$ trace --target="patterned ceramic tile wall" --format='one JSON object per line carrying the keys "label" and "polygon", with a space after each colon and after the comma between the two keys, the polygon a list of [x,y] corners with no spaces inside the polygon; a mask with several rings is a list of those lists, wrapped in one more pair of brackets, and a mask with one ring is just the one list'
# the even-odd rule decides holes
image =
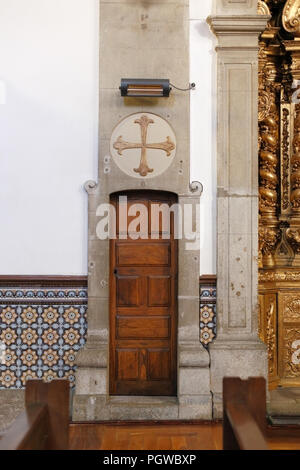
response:
{"label": "patterned ceramic tile wall", "polygon": [[216,276],[201,276],[200,279],[200,340],[204,347],[208,347],[211,342],[215,339],[217,332],[216,304]]}
{"label": "patterned ceramic tile wall", "polygon": [[[0,389],[15,388],[24,388],[27,378],[41,378],[47,381],[57,378],[68,378],[72,387],[75,382],[75,357],[80,348],[84,345],[87,329],[87,290],[86,281],[76,281],[72,287],[72,281],[63,282],[54,281],[8,282],[0,281]],[[216,278],[212,276],[203,276],[200,280],[200,341],[207,348],[216,336]]]}
{"label": "patterned ceramic tile wall", "polygon": [[74,372],[75,368],[74,364],[76,355],[85,342],[87,327],[87,291],[86,282],[81,282],[81,286],[76,285],[60,286],[52,281],[50,285],[35,286],[33,282],[31,286],[4,284],[0,281],[0,340],[1,344],[0,357],[0,389],[13,388],[24,388],[27,378],[40,378],[46,381],[50,381],[54,378],[68,378],[72,387],[74,385],[75,377]]}

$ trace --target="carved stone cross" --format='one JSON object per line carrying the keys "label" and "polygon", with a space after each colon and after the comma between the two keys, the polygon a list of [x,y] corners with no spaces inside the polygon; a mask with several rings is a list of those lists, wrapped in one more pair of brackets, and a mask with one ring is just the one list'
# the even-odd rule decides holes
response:
{"label": "carved stone cross", "polygon": [[147,160],[147,149],[156,149],[165,151],[167,156],[170,156],[172,151],[175,149],[175,144],[171,141],[169,136],[167,137],[165,142],[157,143],[147,143],[147,133],[149,124],[153,124],[155,122],[151,119],[149,119],[146,115],[142,115],[140,119],[136,119],[134,122],[140,125],[141,129],[141,143],[130,143],[123,140],[122,136],[119,136],[113,147],[117,150],[119,155],[123,155],[123,150],[134,149],[141,149],[141,158],[139,168],[135,168],[134,171],[144,177],[149,173],[153,172],[153,169],[149,168]]}

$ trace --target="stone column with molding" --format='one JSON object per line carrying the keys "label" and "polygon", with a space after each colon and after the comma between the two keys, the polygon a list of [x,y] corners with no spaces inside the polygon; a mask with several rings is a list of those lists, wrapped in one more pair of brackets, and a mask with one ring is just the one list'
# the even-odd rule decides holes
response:
{"label": "stone column with molding", "polygon": [[211,366],[211,387],[213,395],[214,418],[219,418],[222,414],[222,382],[224,376],[237,376],[243,378],[254,376],[267,376],[267,361],[266,346],[258,339],[258,148],[258,39],[261,32],[265,29],[269,16],[258,13],[258,0],[214,0],[214,15],[209,18],[209,23],[218,40],[217,53],[217,93],[218,121],[217,180],[218,188],[217,201],[218,205],[217,226],[218,247],[217,276],[218,280],[217,293],[218,334],[216,341],[210,346]]}

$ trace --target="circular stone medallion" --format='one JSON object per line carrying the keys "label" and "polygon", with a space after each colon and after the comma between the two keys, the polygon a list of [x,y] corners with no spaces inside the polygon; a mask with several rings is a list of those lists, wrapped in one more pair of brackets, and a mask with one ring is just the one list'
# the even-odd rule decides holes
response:
{"label": "circular stone medallion", "polygon": [[151,113],[137,113],[128,116],[121,121],[115,128],[112,134],[110,145],[110,152],[116,164],[123,172],[132,177],[146,179],[155,177],[165,172],[171,164],[176,154],[176,138],[173,129],[167,121],[158,115]]}

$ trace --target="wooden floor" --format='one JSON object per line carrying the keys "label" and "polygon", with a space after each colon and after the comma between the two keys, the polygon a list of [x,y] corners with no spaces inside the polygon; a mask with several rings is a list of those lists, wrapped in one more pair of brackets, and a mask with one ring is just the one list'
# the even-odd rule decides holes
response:
{"label": "wooden floor", "polygon": [[[186,424],[177,423],[171,424],[135,424],[125,423],[123,424],[71,424],[70,429],[70,448],[73,450],[222,450],[222,423]],[[279,432],[277,437],[269,439],[269,445],[271,449],[278,450],[300,450],[300,439],[293,439],[286,437],[282,437]]]}
{"label": "wooden floor", "polygon": [[[273,450],[300,450],[300,437],[291,437],[291,431],[285,428],[282,432],[278,431],[274,434],[278,434],[278,436],[269,438],[268,441],[269,447]],[[297,432],[298,436],[300,436],[299,429]]]}

